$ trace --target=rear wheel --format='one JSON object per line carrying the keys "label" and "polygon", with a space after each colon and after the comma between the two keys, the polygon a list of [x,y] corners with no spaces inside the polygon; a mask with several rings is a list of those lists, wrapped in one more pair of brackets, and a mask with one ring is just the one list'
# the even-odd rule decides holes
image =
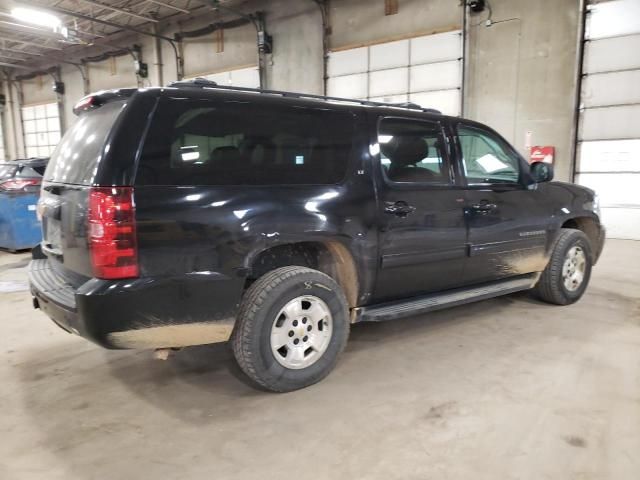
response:
{"label": "rear wheel", "polygon": [[536,290],[539,297],[547,302],[560,305],[565,305],[573,303],[580,299],[587,287],[590,277],[593,258],[590,244],[588,239],[582,231],[571,229],[562,229],[555,244],[548,264],[536,286]]}
{"label": "rear wheel", "polygon": [[282,392],[299,389],[317,382],[326,376],[334,367],[340,354],[347,342],[349,330],[348,309],[345,297],[339,285],[330,277],[318,271],[303,267],[290,266],[276,269],[259,278],[245,293],[238,315],[232,339],[232,349],[240,367],[255,383],[268,390]]}

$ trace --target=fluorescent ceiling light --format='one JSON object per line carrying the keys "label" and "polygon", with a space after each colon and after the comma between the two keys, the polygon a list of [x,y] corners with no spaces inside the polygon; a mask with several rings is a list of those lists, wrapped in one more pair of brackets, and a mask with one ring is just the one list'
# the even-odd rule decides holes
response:
{"label": "fluorescent ceiling light", "polygon": [[13,17],[24,22],[55,29],[61,26],[61,20],[57,17],[51,14],[36,9],[21,7],[12,8],[11,14]]}

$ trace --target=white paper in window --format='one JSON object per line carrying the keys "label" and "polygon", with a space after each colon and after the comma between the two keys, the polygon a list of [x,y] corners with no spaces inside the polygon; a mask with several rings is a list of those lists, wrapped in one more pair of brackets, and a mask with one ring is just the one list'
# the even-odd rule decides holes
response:
{"label": "white paper in window", "polygon": [[487,154],[479,158],[475,161],[481,165],[484,170],[488,173],[492,173],[509,167],[509,166],[491,154]]}

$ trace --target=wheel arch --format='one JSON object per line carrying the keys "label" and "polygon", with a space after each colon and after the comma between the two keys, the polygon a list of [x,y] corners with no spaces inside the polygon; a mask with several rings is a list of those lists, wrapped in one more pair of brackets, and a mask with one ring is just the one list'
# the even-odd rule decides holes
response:
{"label": "wheel arch", "polygon": [[600,235],[600,227],[598,222],[594,218],[586,216],[580,216],[565,220],[561,227],[562,228],[567,228],[579,230],[585,234],[589,240],[595,256],[598,247]]}
{"label": "wheel arch", "polygon": [[285,266],[295,265],[304,266],[323,272],[333,278],[342,288],[350,308],[355,308],[358,304],[360,285],[360,277],[354,256],[348,247],[343,242],[333,239],[323,239],[310,241],[297,241],[273,245],[253,252],[246,258],[246,265],[248,269],[247,281],[245,288],[249,287],[255,280],[272,270]]}

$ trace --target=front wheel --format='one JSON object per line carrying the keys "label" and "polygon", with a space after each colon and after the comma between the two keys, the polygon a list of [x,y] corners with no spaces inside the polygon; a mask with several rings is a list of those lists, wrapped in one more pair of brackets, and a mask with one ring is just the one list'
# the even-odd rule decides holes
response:
{"label": "front wheel", "polygon": [[332,278],[318,271],[303,267],[291,266],[280,268],[269,272],[252,284],[243,297],[232,339],[232,347],[236,360],[243,371],[258,385],[271,391],[284,392],[303,388],[319,381],[333,369],[341,352],[346,344],[349,332],[348,306],[341,288]]}
{"label": "front wheel", "polygon": [[560,305],[567,305],[578,301],[584,293],[590,280],[593,258],[590,242],[584,233],[579,230],[562,228],[552,251],[551,257],[536,286],[536,292],[541,299],[547,302]]}

